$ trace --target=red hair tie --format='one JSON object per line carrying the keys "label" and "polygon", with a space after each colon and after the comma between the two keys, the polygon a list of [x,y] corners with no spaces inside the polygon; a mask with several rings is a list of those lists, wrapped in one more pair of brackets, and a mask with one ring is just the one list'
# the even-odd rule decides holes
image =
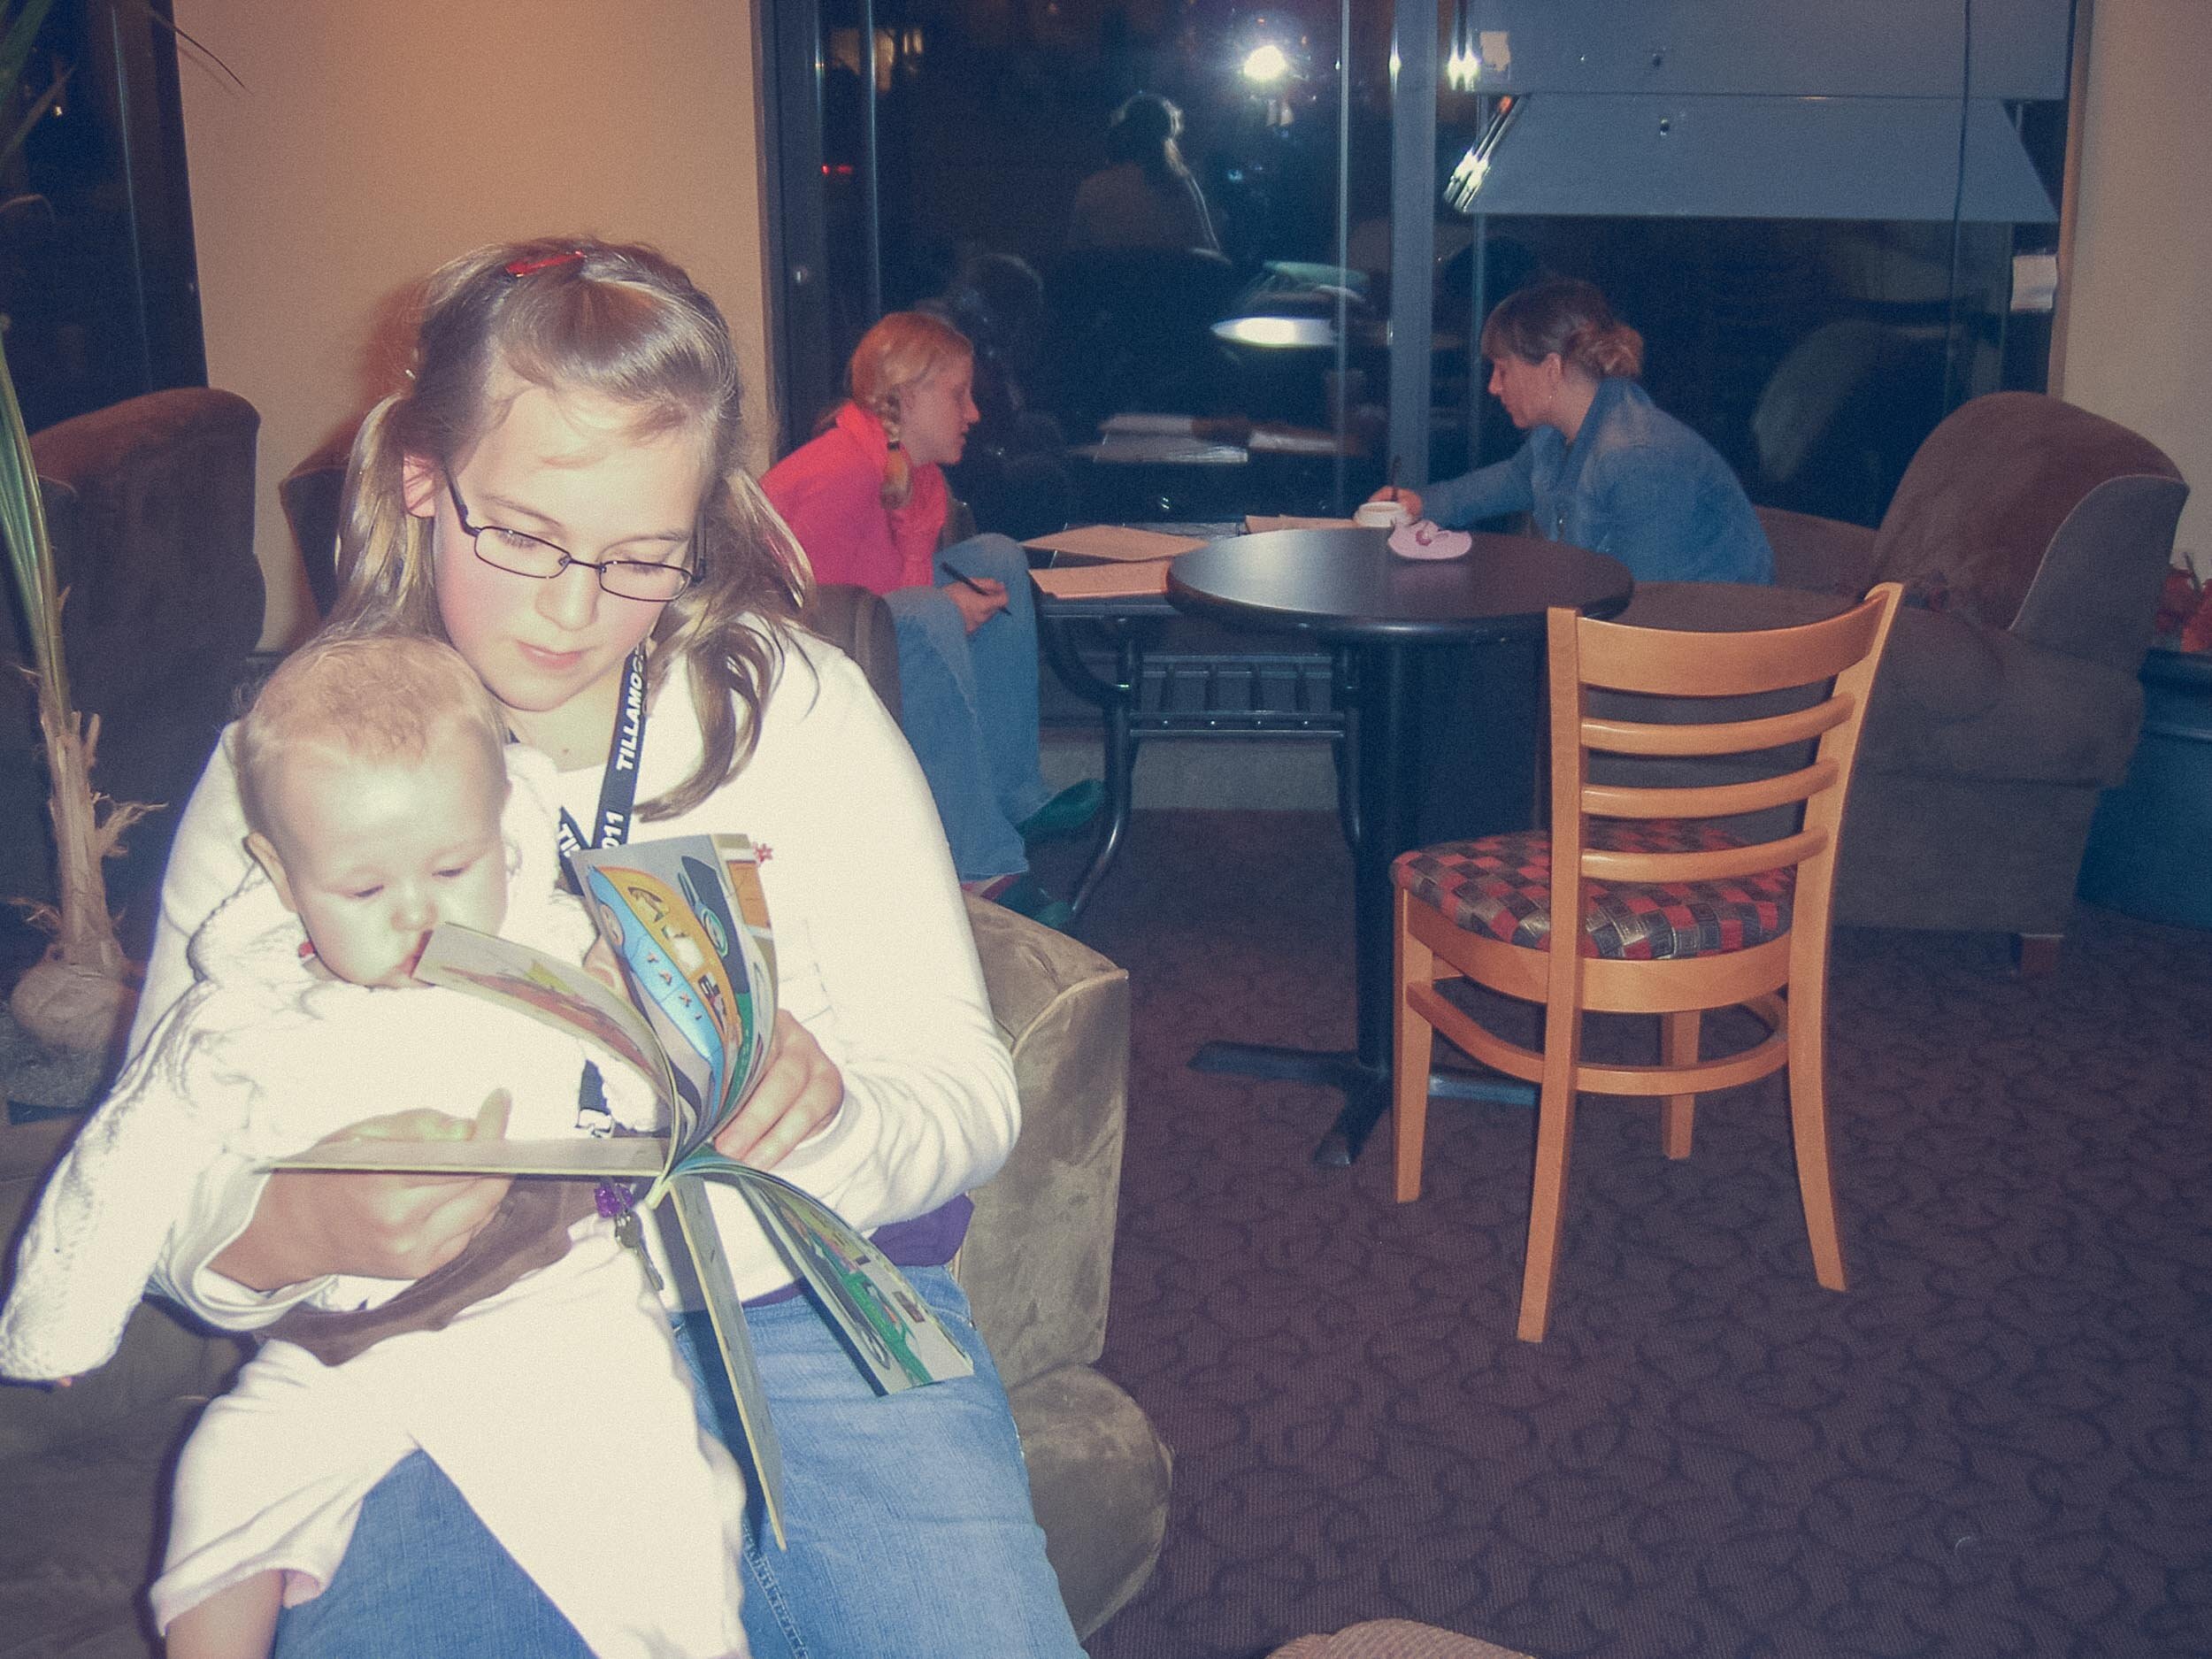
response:
{"label": "red hair tie", "polygon": [[587,256],[583,250],[571,250],[539,257],[515,260],[503,267],[504,274],[511,278],[518,279],[554,268],[584,260]]}

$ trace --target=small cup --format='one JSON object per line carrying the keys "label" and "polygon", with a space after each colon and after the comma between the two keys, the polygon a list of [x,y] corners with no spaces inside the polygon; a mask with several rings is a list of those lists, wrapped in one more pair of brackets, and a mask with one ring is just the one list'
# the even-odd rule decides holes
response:
{"label": "small cup", "polygon": [[1410,515],[1403,503],[1396,500],[1368,501],[1356,508],[1354,516],[1355,523],[1363,527],[1393,529],[1409,521]]}

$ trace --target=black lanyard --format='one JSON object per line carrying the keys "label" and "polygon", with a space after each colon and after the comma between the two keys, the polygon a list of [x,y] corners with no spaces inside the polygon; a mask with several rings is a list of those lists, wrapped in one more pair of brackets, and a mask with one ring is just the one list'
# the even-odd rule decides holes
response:
{"label": "black lanyard", "polygon": [[[615,733],[604,766],[593,847],[626,845],[631,824],[647,718],[645,649],[641,642],[627,658]],[[614,1220],[616,1239],[636,1253],[656,1292],[661,1288],[661,1279],[644,1247],[640,1225],[628,1192],[615,1182],[602,1179],[595,1188],[598,1215]],[[583,1070],[576,1125],[596,1136],[616,1132],[596,1064],[588,1060]],[[571,857],[586,845],[573,818],[565,807],[558,815],[557,838],[565,877],[575,891],[580,887],[581,876]]]}
{"label": "black lanyard", "polygon": [[628,657],[615,733],[603,771],[594,837],[588,844],[569,811],[564,808],[559,814],[558,841],[564,864],[587,844],[594,848],[626,845],[630,830],[647,718],[646,653],[641,643]]}

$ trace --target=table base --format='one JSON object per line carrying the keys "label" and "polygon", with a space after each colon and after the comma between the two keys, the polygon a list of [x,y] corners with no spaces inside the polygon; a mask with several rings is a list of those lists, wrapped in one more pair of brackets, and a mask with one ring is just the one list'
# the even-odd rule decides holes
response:
{"label": "table base", "polygon": [[[1367,1065],[1351,1050],[1317,1050],[1293,1047],[1217,1041],[1204,1043],[1188,1062],[1189,1069],[1202,1072],[1319,1084],[1342,1090],[1346,1102],[1311,1156],[1314,1163],[1325,1167],[1349,1167],[1390,1104],[1391,1081],[1388,1071]],[[1538,1092],[1535,1085],[1496,1073],[1433,1070],[1430,1080],[1430,1097],[1534,1107]]]}
{"label": "table base", "polygon": [[[1176,616],[1161,600],[1067,601],[1041,595],[1037,611],[1045,655],[1063,685],[1102,710],[1105,807],[1101,826],[1070,898],[1073,916],[1079,921],[1124,843],[1133,803],[1133,777],[1141,744],[1152,739],[1328,741],[1336,751],[1340,818],[1348,841],[1356,838],[1356,826],[1344,761],[1349,723],[1344,711],[1350,689],[1341,656],[1286,648],[1157,651],[1155,638]],[[1070,635],[1077,624],[1089,624],[1112,645],[1116,664],[1110,680],[1090,670]]]}

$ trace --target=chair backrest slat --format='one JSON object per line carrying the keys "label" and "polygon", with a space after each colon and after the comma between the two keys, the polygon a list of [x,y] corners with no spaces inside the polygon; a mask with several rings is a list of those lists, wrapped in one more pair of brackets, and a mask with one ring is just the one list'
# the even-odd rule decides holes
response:
{"label": "chair backrest slat", "polygon": [[1757,752],[1807,741],[1846,722],[1853,712],[1848,700],[1831,697],[1809,708],[1745,720],[1700,724],[1635,722],[1593,718],[1582,721],[1582,741],[1586,748],[1609,753],[1658,757],[1706,756]]}
{"label": "chair backrest slat", "polygon": [[1882,625],[1878,608],[1863,603],[1834,618],[1797,627],[1747,633],[1690,633],[1587,619],[1579,644],[1580,674],[1588,686],[1669,697],[1755,695],[1813,684],[1832,677],[1864,656]]}
{"label": "chair backrest slat", "polygon": [[1806,800],[1835,782],[1837,769],[1833,762],[1816,760],[1810,765],[1771,777],[1722,785],[1647,787],[1588,785],[1583,797],[1585,813],[1594,817],[1642,819],[1659,818],[1730,818]]}
{"label": "chair backrest slat", "polygon": [[[1878,661],[1901,598],[1901,588],[1887,582],[1850,611],[1808,625],[1756,634],[1709,634],[1632,627],[1555,610],[1548,619],[1552,710],[1552,902],[1554,928],[1578,933],[1585,880],[1656,884],[1723,879],[1786,868],[1800,872],[1794,902],[1811,918],[1823,949],[1843,800]],[[1818,738],[1811,761],[1749,781],[1685,787],[1590,783],[1590,751],[1664,757],[1770,752]],[[1589,820],[1727,819],[1802,801],[1803,819],[1793,833],[1746,845],[1651,852],[1591,848]],[[1721,699],[1825,683],[1828,695],[1809,708],[1755,719],[1660,725],[1589,717],[1588,693],[1594,687],[1694,699]]]}

